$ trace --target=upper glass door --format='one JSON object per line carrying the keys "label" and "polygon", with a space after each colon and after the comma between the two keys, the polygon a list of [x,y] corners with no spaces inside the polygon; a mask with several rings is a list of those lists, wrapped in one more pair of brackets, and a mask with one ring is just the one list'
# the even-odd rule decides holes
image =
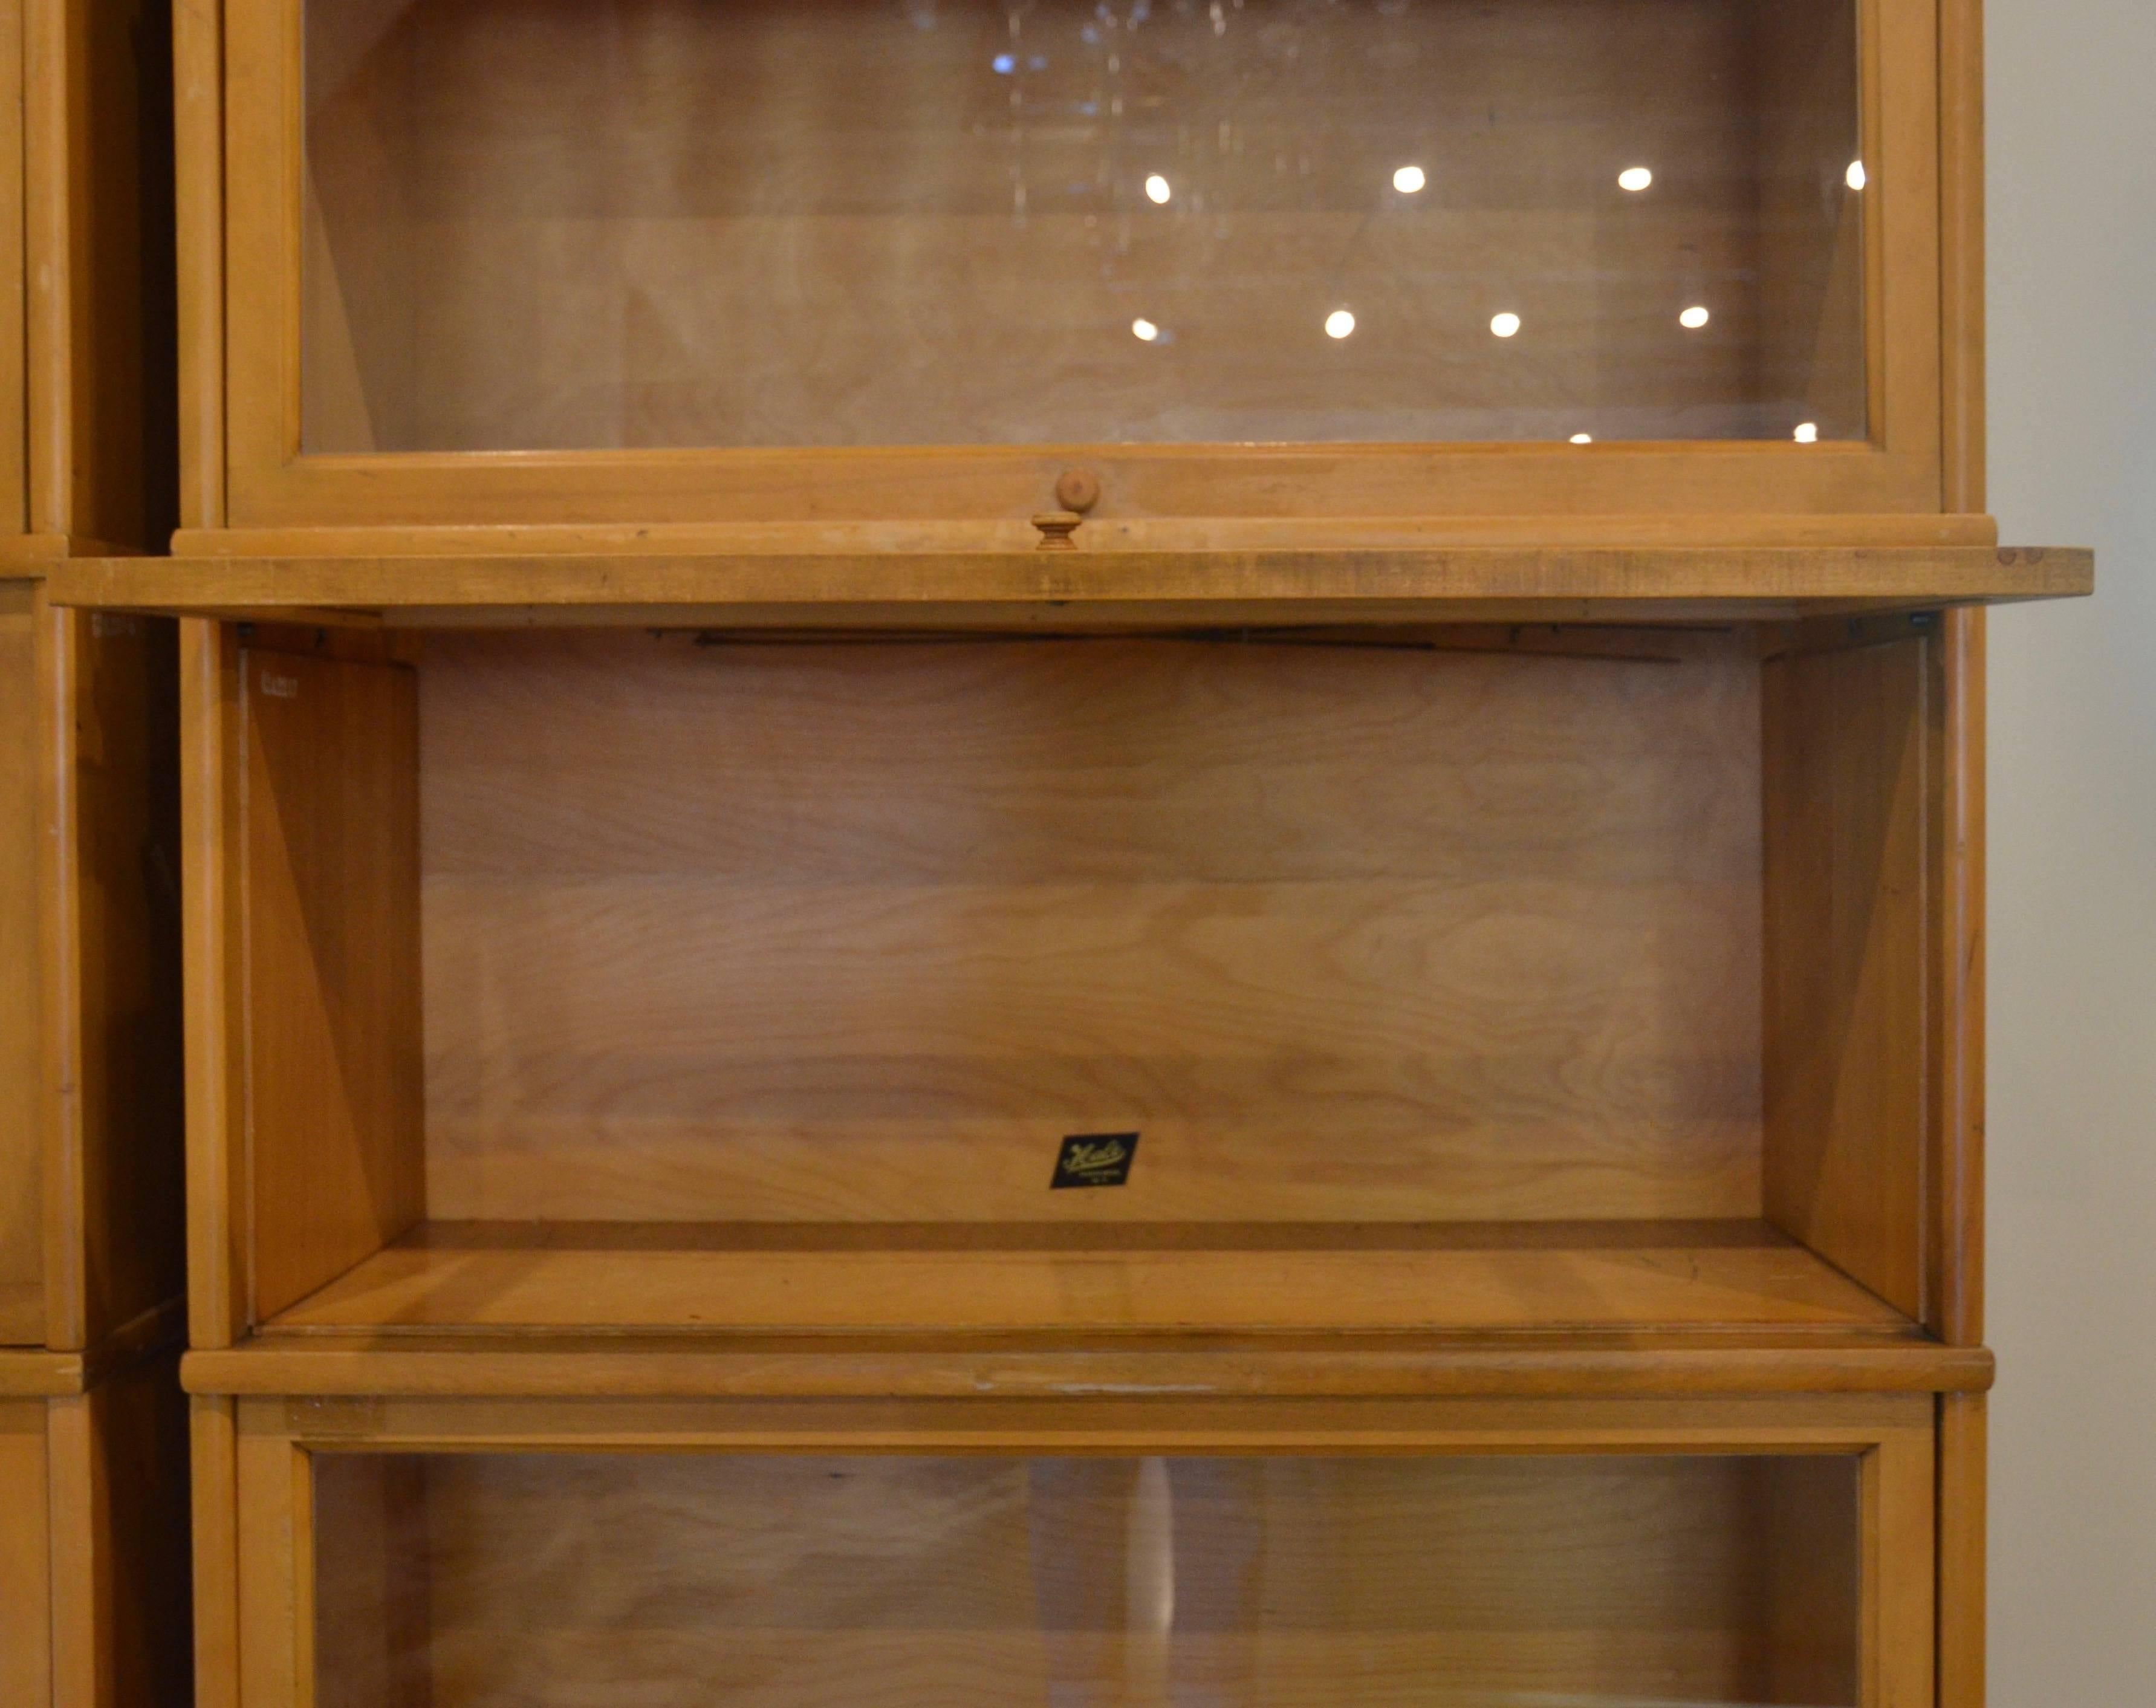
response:
{"label": "upper glass door", "polygon": [[1868,433],[1864,128],[1858,0],[310,0],[305,13],[300,450],[312,454],[815,447],[1862,440]]}

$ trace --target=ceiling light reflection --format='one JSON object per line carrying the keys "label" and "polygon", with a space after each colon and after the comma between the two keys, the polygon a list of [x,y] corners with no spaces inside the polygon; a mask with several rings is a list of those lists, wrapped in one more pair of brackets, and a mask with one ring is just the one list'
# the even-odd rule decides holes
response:
{"label": "ceiling light reflection", "polygon": [[1156,324],[1143,317],[1134,319],[1132,324],[1132,331],[1134,336],[1141,341],[1150,343],[1158,340],[1160,335],[1160,330]]}
{"label": "ceiling light reflection", "polygon": [[1329,336],[1336,340],[1346,339],[1356,330],[1356,320],[1354,315],[1348,310],[1343,308],[1332,310],[1324,321],[1324,330]]}
{"label": "ceiling light reflection", "polygon": [[1490,323],[1490,329],[1493,335],[1500,338],[1511,338],[1522,329],[1522,319],[1517,313],[1504,311],[1494,315]]}
{"label": "ceiling light reflection", "polygon": [[1646,190],[1654,181],[1651,170],[1643,166],[1635,166],[1625,169],[1619,174],[1617,181],[1620,187],[1627,192],[1638,192]]}
{"label": "ceiling light reflection", "polygon": [[1392,176],[1393,187],[1398,192],[1405,194],[1418,193],[1425,187],[1426,177],[1423,168],[1415,165],[1407,165],[1399,167]]}
{"label": "ceiling light reflection", "polygon": [[1147,176],[1144,183],[1145,192],[1150,201],[1157,204],[1166,204],[1171,198],[1173,192],[1169,181],[1163,175],[1156,173]]}

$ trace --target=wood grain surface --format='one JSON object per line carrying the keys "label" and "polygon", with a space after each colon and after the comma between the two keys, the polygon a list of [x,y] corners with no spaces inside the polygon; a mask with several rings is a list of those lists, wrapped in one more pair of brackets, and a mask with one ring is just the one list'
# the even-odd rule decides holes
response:
{"label": "wood grain surface", "polygon": [[[1136,643],[716,647],[626,636],[434,639],[419,670],[429,1212],[438,1219],[1259,1221],[1753,1215],[1758,1194],[1757,670],[1739,643],[1715,634],[1670,636],[1654,657],[1526,657],[1391,648]],[[1141,1131],[1130,1186],[1109,1193],[1046,1189],[1065,1134]]]}
{"label": "wood grain surface", "polygon": [[257,1313],[266,1315],[300,1297],[403,1231],[422,1214],[417,962],[414,701],[409,674],[398,668],[248,651],[240,658],[246,748],[244,873],[253,1290]]}
{"label": "wood grain surface", "polygon": [[1099,1227],[1045,1247],[1029,1229],[965,1228],[792,1230],[785,1239],[757,1239],[757,1229],[628,1224],[432,1223],[364,1262],[270,1321],[271,1330],[384,1333],[449,1329],[738,1333],[970,1331],[1068,1334],[1218,1331],[1455,1332],[1466,1336],[1660,1329],[1810,1331],[1855,1342],[1907,1336],[1907,1321],[1810,1253],[1757,1224],[1711,1227],[1613,1224],[1565,1228],[1559,1240],[1520,1239],[1512,1228],[1342,1238],[1323,1226],[1247,1230],[1152,1227],[1142,1239]]}
{"label": "wood grain surface", "polygon": [[0,1346],[35,1346],[44,1344],[44,1107],[41,1048],[40,862],[37,833],[41,718],[38,698],[36,583],[0,580],[0,728],[8,733],[0,741]]}
{"label": "wood grain surface", "polygon": [[331,1454],[314,1461],[316,1700],[326,1703],[458,1703],[506,1691],[530,1703],[629,1701],[663,1690],[685,1700],[1142,1703],[1201,1698],[1280,1705],[1379,1700],[1475,1705],[1558,1700],[1856,1703],[1859,1642],[1856,1459],[1853,1456],[1489,1459],[755,1458],[480,1454],[408,1458]]}

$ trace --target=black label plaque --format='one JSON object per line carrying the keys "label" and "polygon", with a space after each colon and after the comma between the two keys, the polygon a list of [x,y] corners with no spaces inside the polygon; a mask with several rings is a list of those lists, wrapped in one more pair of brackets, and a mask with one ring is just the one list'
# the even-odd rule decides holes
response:
{"label": "black label plaque", "polygon": [[1139,1138],[1137,1132],[1072,1135],[1063,1139],[1050,1185],[1051,1188],[1120,1187],[1127,1182]]}

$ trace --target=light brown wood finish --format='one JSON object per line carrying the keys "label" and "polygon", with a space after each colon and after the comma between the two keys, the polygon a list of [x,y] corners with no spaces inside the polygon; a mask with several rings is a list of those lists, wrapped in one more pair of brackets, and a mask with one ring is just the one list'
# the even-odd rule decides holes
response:
{"label": "light brown wood finish", "polygon": [[925,1336],[963,1322],[969,1332],[1047,1334],[1446,1331],[1474,1337],[1657,1329],[1807,1331],[1853,1341],[1907,1335],[1907,1321],[1802,1249],[1750,1226],[1562,1228],[1558,1240],[1517,1239],[1516,1230],[1347,1230],[1345,1239],[1322,1228],[1157,1228],[1157,1241],[1101,1231],[1045,1246],[1029,1229],[966,1229],[967,1239],[907,1238],[910,1230],[799,1229],[784,1241],[757,1239],[757,1230],[627,1225],[432,1224],[371,1258],[268,1324],[275,1331],[382,1334],[449,1329],[772,1333],[888,1331]]}
{"label": "light brown wood finish", "polygon": [[239,1570],[235,1402],[229,1398],[195,1396],[188,1398],[191,1501],[189,1526],[193,1608],[193,1708],[239,1708]]}
{"label": "light brown wood finish", "polygon": [[256,1315],[274,1314],[403,1232],[424,1213],[420,1146],[416,705],[410,674],[402,669],[244,649],[238,660],[246,760],[243,855],[245,924],[248,1177],[250,1182],[251,1291]]}
{"label": "light brown wood finish", "polygon": [[[0,1691],[9,1704],[160,1708],[184,1702],[188,1661],[187,1468],[183,1406],[169,1352],[114,1372],[106,1380],[40,1399],[0,1398]],[[7,1367],[40,1355],[0,1352],[0,1394],[13,1392]]]}
{"label": "light brown wood finish", "polygon": [[[537,1703],[690,1679],[749,1703],[822,1702],[852,1696],[871,1678],[894,1700],[1018,1705],[1083,1690],[1127,1702],[1192,1696],[1287,1705],[1404,1699],[1473,1705],[1547,1694],[1853,1705],[1859,1698],[1857,1457],[975,1458],[338,1454],[313,1459],[317,1700],[465,1702],[505,1690]],[[1845,1535],[1839,1552],[1789,1557],[1789,1532],[1807,1520]],[[1784,1575],[1801,1564],[1832,1582],[1793,1584]]]}
{"label": "light brown wood finish", "polygon": [[41,1036],[38,801],[38,600],[35,582],[0,580],[0,729],[11,732],[0,744],[0,1346],[43,1346],[44,1340],[44,1135]]}
{"label": "light brown wood finish", "polygon": [[176,243],[178,508],[180,524],[187,529],[218,529],[225,521],[223,137],[223,0],[197,0],[172,10],[173,117],[177,158]]}
{"label": "light brown wood finish", "polygon": [[45,833],[45,1117],[52,1148],[47,1187],[49,1270],[46,1344],[64,1349],[97,1346],[182,1295],[185,1283],[180,1203],[182,1176],[178,844],[174,628],[168,622],[125,616],[55,611],[44,618],[40,683],[47,737],[39,817]]}
{"label": "light brown wood finish", "polygon": [[175,329],[171,312],[172,234],[168,120],[170,10],[151,0],[88,5],[81,0],[24,0],[28,172],[25,219],[33,268],[28,324],[32,529],[80,541],[161,549],[178,519],[173,504]]}
{"label": "light brown wood finish", "polygon": [[[1389,16],[1253,0],[1218,30],[1203,11],[1156,13],[1106,30],[1083,0],[1041,0],[1019,27],[987,8],[941,13],[934,29],[870,5],[827,6],[813,18],[769,0],[711,12],[664,0],[540,6],[328,7],[306,24],[301,441],[310,453],[1043,443],[1522,440],[1778,438],[1810,418],[1830,440],[1864,438],[1861,270],[1838,296],[1774,303],[1840,351],[1850,372],[1820,377],[1763,363],[1764,278],[1827,245],[1856,194],[1822,195],[1860,149],[1855,4],[1803,4],[1816,72],[1791,78],[1789,42],[1753,7],[1691,0],[1614,12],[1591,0],[1437,1]],[[1614,150],[1662,167],[1651,194],[1620,190]],[[1359,316],[1352,340],[1324,336],[1325,310],[1345,303]],[[1527,317],[1517,342],[1489,335],[1490,313],[1510,306]],[[1427,167],[1424,192],[1389,191],[1401,160]],[[1171,205],[1147,203],[1140,185],[1153,167],[1174,183]],[[1712,305],[1712,326],[1687,334],[1676,317],[1692,300]],[[1166,329],[1151,345],[1131,336],[1139,313]],[[573,149],[552,115],[578,112]],[[989,61],[1016,46],[1009,78]]]}
{"label": "light brown wood finish", "polygon": [[1766,1216],[1915,1318],[1925,1316],[1929,1229],[1925,1207],[1929,1107],[1927,944],[1930,923],[1928,792],[1938,757],[1928,737],[1929,639],[1832,632],[1803,635],[1766,666]]}
{"label": "light brown wood finish", "polygon": [[0,8],[0,208],[9,209],[9,217],[0,218],[0,538],[16,545],[29,527],[28,489],[29,470],[27,356],[28,275],[26,233],[20,214],[26,174],[23,127],[24,0],[7,0]]}
{"label": "light brown wood finish", "polygon": [[1984,1394],[1942,1394],[1939,1400],[1938,1603],[1938,1708],[1984,1708],[1986,1702],[1987,1487],[1988,1442],[1987,1402]]}
{"label": "light brown wood finish", "polygon": [[1977,1393],[1990,1386],[1994,1362],[1988,1351],[1948,1348],[1922,1337],[1839,1339],[1809,1333],[1625,1331],[1490,1338],[1383,1336],[1175,1336],[1151,1343],[1014,1336],[793,1336],[488,1335],[464,1331],[448,1335],[264,1336],[234,1348],[188,1353],[182,1373],[189,1390],[205,1396],[493,1397],[593,1399],[632,1394],[654,1398],[1068,1398],[1091,1394],[1234,1396],[1278,1398],[1790,1395]]}
{"label": "light brown wood finish", "polygon": [[2086,594],[2093,589],[2093,555],[2077,548],[1623,549],[1508,547],[1040,551],[1019,550],[894,553],[756,551],[685,556],[640,552],[596,556],[110,560],[66,566],[55,572],[52,597],[59,604],[312,623],[342,611],[420,627],[450,623],[976,628],[1385,624],[1420,620],[1723,622]]}
{"label": "light brown wood finish", "polygon": [[1982,1345],[1984,1339],[1984,925],[1985,629],[1980,613],[1957,612],[1947,613],[1929,659],[1928,740],[1937,756],[1930,795],[1928,949],[1928,1157],[1930,1210],[1928,1327],[1951,1345]]}
{"label": "light brown wood finish", "polygon": [[[1244,1478],[1264,1486],[1339,1491],[1369,1482],[1414,1490],[1477,1488],[1476,1500],[1459,1512],[1465,1556],[1424,1536],[1419,1571],[1462,1570],[1451,1603],[1490,1593],[1487,1647],[1454,1652],[1488,1659],[1512,1616],[1543,1629],[1543,1666],[1576,1654],[1525,1611],[1577,1586],[1596,1554],[1594,1489],[1622,1489],[1654,1505],[1652,1490],[1722,1488],[1744,1519],[1693,1534],[1683,1521],[1672,1526],[1715,1557],[1714,1536],[1770,1550],[1778,1563],[1764,1575],[1723,1574],[1721,1592],[1752,1608],[1830,1612],[1852,1580],[1861,1582],[1856,1689],[1829,1698],[1876,1705],[1920,1702],[1932,1690],[1932,1629],[1928,1574],[1905,1572],[1912,1544],[1920,1558],[1929,1533],[1932,1463],[1928,1400],[1480,1403],[1249,1406],[1183,1398],[1170,1403],[1104,1399],[1045,1404],[973,1399],[939,1407],[488,1403],[479,1402],[240,1402],[238,1529],[244,1702],[279,1704],[308,1700],[304,1682],[318,1662],[317,1628],[344,1654],[368,1634],[319,1602],[315,1558],[336,1560],[327,1587],[415,1622],[419,1610],[367,1566],[418,1551],[445,1578],[430,1599],[431,1618],[454,1624],[455,1611],[515,1582],[527,1568],[496,1557],[483,1573],[475,1570],[502,1537],[537,1525],[560,1546],[582,1547],[576,1536],[643,1535],[652,1546],[636,1552],[651,1572],[679,1558],[671,1526],[693,1520],[706,1562],[738,1551],[709,1547],[713,1526],[788,1524],[797,1538],[825,1511],[844,1516],[851,1537],[875,1535],[874,1503],[852,1495],[925,1477],[908,1509],[920,1520],[934,1490],[1006,1475],[1014,1456],[1088,1455],[1094,1469],[1042,1483],[1031,1504],[1041,1524],[1058,1526],[1094,1508],[1083,1500],[1042,1506],[1066,1485],[1071,1493],[1128,1475],[1092,1455],[1207,1455],[1184,1476],[1185,1500],[1167,1485],[1188,1572],[1184,1596],[1204,1594],[1207,1526],[1240,1511]],[[711,1460],[710,1453],[878,1454],[968,1454],[962,1459],[870,1459],[863,1471],[876,1480],[850,1489],[818,1475],[773,1516],[757,1516],[758,1503],[726,1499],[730,1485],[748,1477],[767,1487],[814,1468],[773,1459]],[[1804,1526],[1820,1541],[1818,1489],[1847,1469],[1860,1470],[1862,1491],[1855,1572],[1835,1566],[1830,1553],[1808,1563],[1790,1551]],[[1848,1682],[1847,1649],[1837,1664],[1832,1637],[1814,1625],[1804,1645],[1765,1661],[1754,1648],[1746,1682],[1755,1690]],[[371,1490],[398,1495],[393,1513],[412,1513],[412,1473],[389,1480],[345,1464],[344,1455],[447,1451],[458,1458],[432,1460],[418,1471],[427,1534],[355,1514]],[[1538,1500],[1553,1480],[1572,1480],[1576,1523],[1488,1525],[1496,1513],[1525,1516],[1515,1500]],[[1506,1563],[1545,1536],[1584,1547],[1568,1568],[1515,1578]],[[1270,1550],[1281,1589],[1332,1557],[1321,1546]],[[1625,1644],[1600,1649],[1600,1665],[1623,1667],[1633,1641],[1668,1659],[1672,1634],[1650,1620]],[[911,1573],[911,1594],[968,1595],[976,1578],[964,1571]],[[808,1597],[828,1592],[829,1576],[767,1573],[770,1595]],[[1385,1594],[1381,1580],[1334,1571],[1329,1595]],[[1609,1532],[1628,1541],[1643,1584],[1661,1581],[1634,1524]],[[608,1595],[621,1586],[619,1572],[581,1572],[572,1596]],[[1373,1537],[1433,1512],[1424,1497],[1411,1497],[1392,1521],[1373,1517]],[[934,1546],[944,1527],[914,1522],[906,1547]],[[664,1665],[674,1646],[643,1644],[635,1651],[646,1664]],[[514,1507],[495,1507],[481,1490],[506,1487],[516,1484]],[[1440,1621],[1446,1598],[1423,1597],[1419,1618]],[[829,1639],[843,1642],[844,1625],[875,1618],[865,1599]],[[526,1609],[562,1605],[557,1596],[513,1598]],[[1200,1500],[1196,1490],[1207,1476],[1227,1506]],[[999,1577],[1006,1591],[1029,1576],[1024,1563]],[[1124,1534],[1157,1540],[1163,1529],[1149,1521]],[[613,1449],[696,1455],[623,1459]],[[1229,1455],[1265,1454],[1272,1469]],[[1315,1529],[1295,1528],[1306,1542],[1317,1542],[1324,1526]],[[608,1450],[601,1459],[562,1459],[559,1454]],[[995,1527],[964,1531],[988,1546]],[[490,1530],[471,1500],[499,1515]],[[518,1562],[536,1560],[531,1547],[509,1550]],[[601,1603],[587,1603],[593,1621],[608,1618]],[[1624,1454],[1569,1461],[1547,1454]],[[337,1553],[339,1535],[352,1538],[354,1552]],[[828,1555],[859,1546],[834,1539]],[[1327,1471],[1343,1459],[1364,1469]],[[1158,1559],[1154,1540],[1136,1558]],[[663,1502],[639,1497],[665,1487]],[[412,1661],[382,1650],[380,1662]],[[713,1608],[698,1624],[729,1616]],[[939,1622],[984,1629],[973,1619]],[[1810,1563],[1813,1579],[1790,1578]],[[1515,1664],[1536,1665],[1514,1648]]]}
{"label": "light brown wood finish", "polygon": [[[434,637],[419,671],[429,1213],[443,1219],[1175,1223],[1752,1216],[1758,1205],[1756,666],[1730,636],[1671,634],[1599,658],[1389,647],[1103,643],[703,646],[632,635]],[[1129,1186],[1107,1193],[1047,1190],[1065,1134],[1142,1131]],[[311,1088],[290,1142],[316,1167],[324,1142]],[[278,755],[298,787],[341,761],[299,744]],[[270,1131],[257,1092],[257,1151]]]}
{"label": "light brown wood finish", "polygon": [[[1715,455],[1665,444],[1619,456],[1567,445],[1453,453],[1389,446],[1148,451],[1110,447],[913,452],[603,453],[298,458],[300,269],[307,226],[299,10],[275,0],[239,0],[225,21],[227,107],[222,155],[196,142],[189,173],[225,172],[232,521],[249,526],[418,524],[456,521],[747,520],[805,514],[864,517],[1021,516],[1040,508],[1073,456],[1100,466],[1110,515],[1624,512],[1681,509],[1738,514],[1835,510],[1911,514],[1939,508],[1938,81],[1935,22],[1931,8],[1866,4],[1866,146],[1874,161],[1892,162],[1867,192],[1867,294],[1877,399],[1871,445],[1733,447]],[[197,220],[215,217],[210,197],[196,196]]]}
{"label": "light brown wood finish", "polygon": [[187,1126],[189,1344],[198,1348],[226,1346],[244,1333],[249,1320],[248,1207],[250,1201],[244,1116],[247,1105],[244,942],[243,777],[248,760],[243,741],[238,644],[230,628],[204,619],[185,619],[180,623],[181,749]]}
{"label": "light brown wood finish", "polygon": [[[0,1508],[8,1517],[0,1526],[0,1700],[27,1707],[52,1701],[51,1637],[51,1581],[47,1496],[46,1402],[32,1399],[0,1398]],[[0,1353],[0,1372],[18,1354]]]}

